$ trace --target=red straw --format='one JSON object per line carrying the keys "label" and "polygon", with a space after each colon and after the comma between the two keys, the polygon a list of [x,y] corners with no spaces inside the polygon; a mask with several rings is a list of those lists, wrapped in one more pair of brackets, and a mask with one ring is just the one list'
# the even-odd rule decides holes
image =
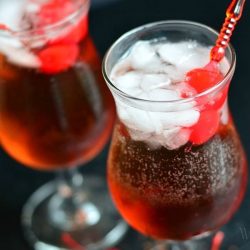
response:
{"label": "red straw", "polygon": [[212,240],[212,246],[211,250],[219,250],[223,241],[224,237],[224,233],[220,231],[216,233]]}
{"label": "red straw", "polygon": [[221,61],[224,56],[225,50],[229,43],[234,30],[237,23],[241,17],[243,12],[245,1],[246,0],[233,0],[229,6],[226,12],[226,17],[217,40],[216,45],[212,48],[211,53],[211,59],[218,62]]}

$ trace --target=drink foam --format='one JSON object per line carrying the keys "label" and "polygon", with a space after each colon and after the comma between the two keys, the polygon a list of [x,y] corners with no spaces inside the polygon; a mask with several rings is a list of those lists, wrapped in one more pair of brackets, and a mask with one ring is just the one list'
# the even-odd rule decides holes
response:
{"label": "drink foam", "polygon": [[[176,43],[164,42],[153,43],[149,41],[139,41],[129,50],[113,68],[111,74],[111,79],[115,86],[123,92],[134,97],[150,101],[173,101],[183,99],[183,93],[187,97],[197,94],[196,90],[184,81],[186,73],[195,68],[201,68],[208,64],[210,60],[210,47],[206,47],[201,45],[195,41],[184,41]],[[144,141],[153,147],[163,146],[169,149],[176,149],[188,142],[191,132],[190,128],[198,122],[200,115],[200,110],[198,109],[195,101],[178,105],[169,103],[167,106],[163,103],[155,103],[145,102],[144,108],[133,107],[121,101],[115,97],[117,106],[118,115],[120,119],[127,127],[131,137],[137,141]],[[225,74],[229,70],[229,65],[226,59],[219,65],[221,73]],[[225,106],[222,110],[224,112],[221,116],[224,122],[226,122]],[[158,110],[152,111],[153,107],[158,106]]]}

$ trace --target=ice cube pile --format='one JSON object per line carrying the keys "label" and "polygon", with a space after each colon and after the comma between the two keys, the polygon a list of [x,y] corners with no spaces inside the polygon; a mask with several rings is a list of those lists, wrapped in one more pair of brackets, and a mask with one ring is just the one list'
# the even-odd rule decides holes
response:
{"label": "ice cube pile", "polygon": [[[113,68],[111,74],[111,80],[117,88],[128,95],[141,99],[152,101],[171,101],[178,100],[193,96],[220,81],[229,69],[229,62],[225,59],[218,65],[213,65],[214,69],[207,69],[208,75],[205,82],[206,86],[201,87],[204,81],[196,75],[188,75],[193,69],[205,67],[209,63],[210,57],[210,47],[205,47],[194,41],[189,40],[176,43],[166,42],[162,42],[139,41],[133,45]],[[179,104],[179,105],[169,103],[165,108],[164,103],[155,103],[145,102],[145,106],[141,108],[134,107],[115,97],[118,115],[127,128],[129,133],[133,140],[142,141],[146,142],[151,147],[155,148],[163,146],[171,150],[176,149],[190,141],[195,144],[202,144],[211,138],[216,132],[220,122],[227,123],[228,121],[226,113],[225,115],[227,90],[217,95],[204,106],[200,107],[197,101]],[[157,109],[152,111],[152,107]]]}
{"label": "ice cube pile", "polygon": [[[54,74],[65,70],[71,66],[76,60],[79,53],[79,48],[78,44],[86,34],[88,29],[87,15],[88,9],[88,1],[52,0],[0,0],[0,23],[5,25],[12,31],[0,30],[0,53],[5,56],[10,63],[21,67],[36,68],[43,73]],[[54,25],[64,20],[79,9],[82,4],[86,4],[86,11],[82,15],[71,20],[71,23],[60,28],[56,29],[45,29],[50,25]],[[27,30],[33,30],[33,32],[24,36],[17,35],[19,31],[24,31]]]}

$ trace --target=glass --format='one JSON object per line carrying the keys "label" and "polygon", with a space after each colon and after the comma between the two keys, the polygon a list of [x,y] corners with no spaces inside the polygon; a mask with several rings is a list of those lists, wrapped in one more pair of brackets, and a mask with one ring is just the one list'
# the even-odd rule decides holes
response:
{"label": "glass", "polygon": [[[247,167],[246,158],[229,110],[227,100],[228,90],[235,68],[236,60],[234,51],[231,45],[225,53],[230,66],[222,81],[209,89],[192,97],[174,101],[158,101],[141,99],[125,93],[118,88],[111,78],[112,69],[135,43],[139,41],[148,41],[165,40],[173,42],[194,40],[205,46],[213,46],[219,33],[206,26],[196,23],[184,21],[167,21],[142,26],[127,33],[117,40],[108,51],[103,61],[103,71],[104,77],[114,97],[116,103],[118,118],[115,125],[108,161],[108,181],[111,194],[117,208],[126,221],[139,232],[161,242],[152,249],[193,249],[210,249],[210,243],[203,245],[206,241],[202,238],[214,232],[230,220],[242,201],[246,186],[247,174]],[[164,135],[155,135],[160,143],[168,146],[155,146],[151,132],[145,132],[141,127],[135,130],[132,129],[127,116],[131,115],[140,119],[144,112],[149,112],[151,119],[147,123],[158,123],[153,117],[164,115],[166,121],[174,118],[180,120],[190,106],[200,112],[200,119],[207,119],[203,128],[193,127],[191,133],[196,132],[200,129],[212,135],[210,139],[197,145],[189,141],[179,148],[169,149],[168,141],[164,142]],[[213,126],[215,117],[218,121],[216,127]],[[190,128],[182,127],[183,131]],[[178,139],[179,134],[173,135]]]}
{"label": "glass", "polygon": [[[95,47],[88,33],[88,20],[89,0],[74,1],[74,11],[58,22],[53,22],[38,29],[28,29],[23,31],[9,32],[1,31],[0,36],[0,119],[0,136],[1,144],[8,154],[19,162],[36,170],[53,171],[57,172],[57,179],[35,192],[24,207],[22,219],[26,235],[36,249],[71,249],[76,246],[92,247],[90,249],[99,249],[116,243],[126,231],[126,226],[112,206],[103,180],[96,177],[89,177],[83,178],[78,172],[76,167],[89,161],[101,151],[109,138],[113,125],[115,115],[112,97],[107,88],[101,74],[101,62]],[[20,47],[15,47],[16,42],[21,42]]]}

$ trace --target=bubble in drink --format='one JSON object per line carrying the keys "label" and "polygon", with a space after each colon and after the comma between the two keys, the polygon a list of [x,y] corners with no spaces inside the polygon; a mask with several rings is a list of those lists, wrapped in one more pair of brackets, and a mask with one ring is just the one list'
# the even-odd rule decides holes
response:
{"label": "bubble in drink", "polygon": [[[110,190],[117,208],[128,223],[141,233],[159,239],[185,240],[197,235],[217,229],[228,221],[239,206],[245,191],[247,170],[245,156],[227,106],[227,94],[230,78],[219,90],[212,93],[198,95],[222,81],[229,70],[229,61],[225,58],[218,64],[206,68],[206,77],[195,73],[192,69],[205,67],[209,63],[211,47],[200,44],[196,41],[188,40],[177,42],[171,42],[162,39],[149,41],[138,42],[129,49],[114,66],[111,72],[111,80],[116,87],[126,93],[131,98],[121,98],[115,94],[118,115],[119,119],[115,127],[108,162],[108,179]],[[214,71],[213,66],[219,70],[217,75]]]}
{"label": "bubble in drink", "polygon": [[[236,132],[231,124],[222,125],[214,137],[207,142],[196,146],[184,139],[184,146],[178,148],[181,138],[179,130],[172,134],[173,140],[169,141],[169,133],[164,145],[164,137],[160,134],[157,140],[163,140],[162,147],[154,146],[154,140],[145,136],[137,139],[120,132],[125,129],[123,123],[117,123],[115,130],[108,162],[108,177],[109,187],[114,201],[121,214],[130,225],[143,234],[158,239],[186,240],[196,235],[216,230],[230,219],[240,204],[245,191],[247,175],[247,166],[241,146]],[[188,131],[182,131],[181,135],[189,136]]]}

